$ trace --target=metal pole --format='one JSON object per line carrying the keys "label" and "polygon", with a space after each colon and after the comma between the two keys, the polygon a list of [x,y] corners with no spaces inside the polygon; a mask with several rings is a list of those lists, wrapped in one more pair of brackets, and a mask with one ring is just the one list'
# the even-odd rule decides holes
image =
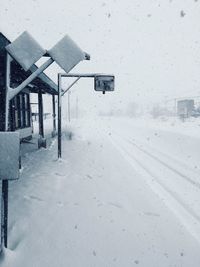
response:
{"label": "metal pole", "polygon": [[78,119],[78,95],[76,98],[76,119]]}
{"label": "metal pole", "polygon": [[70,123],[70,94],[71,92],[69,90],[68,95],[68,120]]}
{"label": "metal pole", "polygon": [[61,127],[61,81],[62,77],[59,73],[58,76],[58,158],[61,158],[61,138],[62,134],[61,130],[62,132]]}
{"label": "metal pole", "polygon": [[56,134],[56,114],[55,99],[55,95],[52,95],[52,103],[53,115],[52,113],[53,117],[53,134]]}
{"label": "metal pole", "polygon": [[[5,243],[4,244],[5,248],[7,248],[8,238],[7,239],[8,233],[8,191],[9,183],[8,185],[8,180],[2,180],[2,188],[1,215],[1,244]],[[9,111],[9,99],[8,92],[10,85],[10,68],[11,58],[8,53],[7,55],[6,64],[6,97],[5,102],[6,100],[5,117],[5,131],[8,131]]]}
{"label": "metal pole", "polygon": [[177,112],[176,101],[176,97],[174,100],[174,112],[175,116],[177,116]]}
{"label": "metal pole", "polygon": [[44,131],[43,116],[43,101],[42,94],[42,90],[40,89],[38,93],[38,103],[39,119],[39,133],[40,137],[44,138]]}
{"label": "metal pole", "polygon": [[8,189],[9,185],[8,184],[8,180],[3,180],[2,183],[2,191],[3,207],[3,221],[2,219],[3,225],[3,236],[2,236],[4,241],[4,245],[6,249],[7,248],[8,238]]}

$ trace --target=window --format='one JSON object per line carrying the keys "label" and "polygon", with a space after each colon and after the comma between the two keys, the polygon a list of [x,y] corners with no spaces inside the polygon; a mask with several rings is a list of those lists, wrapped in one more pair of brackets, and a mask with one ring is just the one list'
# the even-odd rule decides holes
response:
{"label": "window", "polygon": [[16,129],[28,127],[30,127],[30,101],[29,94],[23,93],[21,94],[20,94],[16,97],[15,98],[15,123]]}

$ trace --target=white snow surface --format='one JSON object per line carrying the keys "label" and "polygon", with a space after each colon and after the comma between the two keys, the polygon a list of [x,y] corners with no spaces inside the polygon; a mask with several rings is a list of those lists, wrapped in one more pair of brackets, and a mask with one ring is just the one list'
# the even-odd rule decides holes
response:
{"label": "white snow surface", "polygon": [[199,120],[182,123],[175,120],[160,121],[151,119],[95,118],[94,119],[74,120],[63,132],[63,144],[62,159],[57,161],[57,141],[53,138],[47,149],[36,150],[33,144],[22,144],[23,153],[21,177],[18,181],[10,182],[9,203],[9,226],[8,249],[4,249],[3,255],[0,261],[0,266],[5,267],[75,267],[96,266],[103,267],[118,266],[122,267],[135,266],[153,267],[176,266],[200,266],[200,210],[199,206],[200,196],[200,185],[199,181],[200,171],[200,156],[199,149],[200,139]]}

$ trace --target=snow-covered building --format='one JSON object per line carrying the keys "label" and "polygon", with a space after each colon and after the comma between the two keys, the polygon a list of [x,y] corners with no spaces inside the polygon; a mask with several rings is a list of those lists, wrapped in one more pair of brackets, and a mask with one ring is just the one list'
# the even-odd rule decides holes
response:
{"label": "snow-covered building", "polygon": [[177,103],[177,112],[179,117],[185,117],[183,118],[189,117],[191,116],[193,111],[194,111],[194,100],[192,99],[185,99],[183,100],[179,100]]}
{"label": "snow-covered building", "polygon": [[[57,86],[44,72],[36,78],[25,88],[16,96],[10,101],[9,106],[9,131],[20,131],[20,139],[29,138],[32,136],[32,132],[31,117],[32,116],[30,98],[30,93],[38,94],[39,125],[39,132],[40,136],[44,137],[43,116],[43,94],[51,94],[52,96],[53,109],[54,129],[55,131],[55,95],[57,95]],[[0,32],[0,131],[5,131],[5,109],[6,77],[6,51],[5,47],[10,43],[9,39],[4,35]],[[11,65],[11,75],[10,79],[11,87],[14,88],[20,84],[33,72],[38,69],[36,65],[32,66],[29,71],[24,71],[22,67],[14,60],[12,60]]]}

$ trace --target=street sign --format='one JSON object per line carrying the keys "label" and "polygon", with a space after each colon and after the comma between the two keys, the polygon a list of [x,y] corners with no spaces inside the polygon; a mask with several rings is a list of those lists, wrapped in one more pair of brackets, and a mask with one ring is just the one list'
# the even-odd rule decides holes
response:
{"label": "street sign", "polygon": [[68,73],[71,69],[81,61],[85,59],[87,59],[88,54],[82,51],[70,37],[66,35],[66,36],[61,39],[53,48],[48,51],[48,53],[55,62],[63,69]]}
{"label": "street sign", "polygon": [[9,180],[18,179],[19,177],[19,150],[20,144],[19,137],[19,133],[15,132],[0,132],[0,180]]}
{"label": "street sign", "polygon": [[46,50],[41,47],[38,43],[29,33],[25,31],[25,32],[20,35],[17,39],[7,46],[6,47],[7,52],[22,66],[25,71],[26,71],[36,62],[46,53]]}
{"label": "street sign", "polygon": [[114,91],[114,76],[110,75],[97,75],[99,76],[95,76],[94,83],[95,83],[94,85],[94,89],[97,91],[101,91],[105,92],[110,91]]}

